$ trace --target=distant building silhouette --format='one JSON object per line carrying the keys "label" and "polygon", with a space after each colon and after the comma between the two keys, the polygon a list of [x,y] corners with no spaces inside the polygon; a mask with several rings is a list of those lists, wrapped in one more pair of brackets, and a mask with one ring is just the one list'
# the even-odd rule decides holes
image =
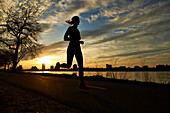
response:
{"label": "distant building silhouette", "polygon": [[169,71],[170,69],[170,65],[166,65],[168,64],[164,65],[156,65],[156,69],[159,70],[165,70]]}
{"label": "distant building silhouette", "polygon": [[54,66],[52,65],[50,68],[50,70],[54,70]]}
{"label": "distant building silhouette", "polygon": [[144,69],[142,70],[148,70],[149,69],[148,65],[144,65],[142,68]]}
{"label": "distant building silhouette", "polygon": [[111,69],[112,67],[112,65],[106,64],[106,69]]}
{"label": "distant building silhouette", "polygon": [[45,63],[42,63],[42,70],[45,70]]}
{"label": "distant building silhouette", "polygon": [[106,68],[91,68],[87,67],[89,68],[84,68],[85,71],[104,71],[102,70],[107,71],[170,71],[170,65],[165,64],[167,65],[156,65],[156,67],[150,67],[147,65],[141,66],[143,67],[138,66],[130,67],[123,66],[115,67],[111,67],[111,65],[107,64],[106,63]]}
{"label": "distant building silhouette", "polygon": [[134,69],[139,70],[137,69],[141,69],[141,67],[139,66],[134,66]]}
{"label": "distant building silhouette", "polygon": [[121,66],[120,65],[119,70],[123,70],[121,71],[126,70],[126,66]]}
{"label": "distant building silhouette", "polygon": [[35,66],[32,66],[31,69],[32,70],[36,71],[37,70],[39,69]]}
{"label": "distant building silhouette", "polygon": [[55,70],[60,70],[60,64],[61,63],[57,62],[55,68]]}
{"label": "distant building silhouette", "polygon": [[73,70],[77,70],[77,64],[74,64],[73,66]]}
{"label": "distant building silhouette", "polygon": [[166,65],[166,70],[170,70],[170,65]]}

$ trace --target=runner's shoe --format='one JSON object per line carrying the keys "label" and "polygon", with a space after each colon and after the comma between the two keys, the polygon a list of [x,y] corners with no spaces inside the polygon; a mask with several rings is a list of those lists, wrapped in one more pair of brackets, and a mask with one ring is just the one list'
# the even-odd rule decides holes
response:
{"label": "runner's shoe", "polygon": [[89,90],[90,88],[88,86],[87,87],[85,83],[81,83],[79,87],[81,89],[85,90]]}

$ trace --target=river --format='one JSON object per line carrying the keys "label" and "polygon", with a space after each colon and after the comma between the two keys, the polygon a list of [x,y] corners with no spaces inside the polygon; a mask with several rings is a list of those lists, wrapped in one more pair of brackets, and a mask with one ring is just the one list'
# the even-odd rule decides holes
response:
{"label": "river", "polygon": [[[156,71],[154,72],[150,71],[152,72],[147,71],[131,72],[125,72],[115,71],[117,72],[109,71],[84,71],[84,76],[95,76],[97,75],[102,76],[107,78],[116,79],[130,80],[132,81],[137,80],[135,81],[150,82],[165,84],[170,84],[170,72],[166,71]],[[24,72],[35,73],[42,73],[59,74],[71,74],[76,73],[78,76],[78,71],[26,71]]]}

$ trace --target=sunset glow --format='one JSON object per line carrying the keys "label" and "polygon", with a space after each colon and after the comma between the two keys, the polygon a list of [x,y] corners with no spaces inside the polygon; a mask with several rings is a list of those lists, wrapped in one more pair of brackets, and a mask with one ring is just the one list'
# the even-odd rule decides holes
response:
{"label": "sunset glow", "polygon": [[45,63],[47,65],[51,64],[51,61],[48,59],[51,57],[48,56],[43,57],[39,58],[39,60],[40,64]]}

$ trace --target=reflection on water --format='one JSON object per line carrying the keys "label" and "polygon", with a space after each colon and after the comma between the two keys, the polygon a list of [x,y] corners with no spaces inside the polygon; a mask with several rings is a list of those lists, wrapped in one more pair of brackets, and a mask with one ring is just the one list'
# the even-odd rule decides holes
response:
{"label": "reflection on water", "polygon": [[[141,72],[120,72],[106,71],[102,72],[90,71],[85,71],[84,74],[86,76],[95,76],[97,75],[102,76],[107,78],[116,79],[130,80],[134,81],[134,80],[138,81],[147,82],[153,82],[157,83],[170,84],[170,72],[147,72],[149,71]],[[29,71],[27,72],[36,73],[42,73],[59,74],[71,74],[76,73],[78,76],[78,72],[76,71]]]}

